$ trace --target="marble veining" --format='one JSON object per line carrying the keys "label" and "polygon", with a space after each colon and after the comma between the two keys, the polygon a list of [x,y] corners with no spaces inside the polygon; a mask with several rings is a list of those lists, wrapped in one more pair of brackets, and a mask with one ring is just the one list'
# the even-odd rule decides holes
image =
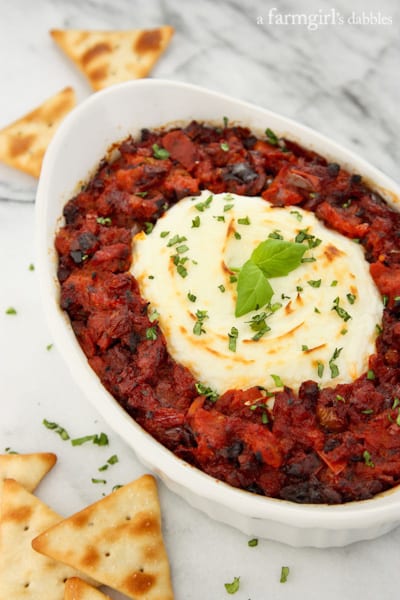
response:
{"label": "marble veining", "polygon": [[[195,83],[258,104],[308,125],[348,147],[400,183],[400,77],[400,5],[397,0],[299,0],[113,0],[0,0],[0,128],[20,116],[66,85],[74,85],[80,102],[92,92],[85,80],[55,46],[47,32],[51,28],[121,29],[172,24],[177,31],[169,48],[155,68],[151,76]],[[111,490],[112,486],[133,479],[145,470],[128,448],[100,418],[72,380],[55,346],[47,350],[52,341],[41,306],[36,272],[28,267],[34,263],[34,201],[37,182],[32,178],[0,164],[0,404],[0,453],[7,446],[19,451],[52,450],[59,455],[59,463],[39,488],[39,496],[63,514],[69,514]],[[170,554],[177,599],[197,600],[225,598],[224,584],[239,575],[242,581],[237,600],[270,598],[344,600],[391,598],[400,585],[398,565],[400,529],[374,541],[332,550],[294,549],[263,539],[256,548],[248,548],[246,535],[217,523],[190,507],[160,485],[166,540]],[[349,20],[351,13],[390,17],[392,24],[327,25],[311,31],[306,25],[281,25],[267,21],[271,9],[276,14],[326,14],[332,10]],[[42,426],[43,418],[57,421],[75,436],[104,431],[110,436],[110,447],[100,449],[89,445],[75,449]],[[107,472],[107,485],[91,484],[101,465],[115,452],[120,462]],[[281,565],[290,566],[288,583],[279,584]],[[4,314],[9,306],[15,307],[17,315]]]}

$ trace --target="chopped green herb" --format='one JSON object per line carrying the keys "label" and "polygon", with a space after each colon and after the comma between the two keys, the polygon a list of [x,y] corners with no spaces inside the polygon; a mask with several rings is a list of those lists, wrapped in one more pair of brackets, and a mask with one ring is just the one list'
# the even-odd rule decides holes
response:
{"label": "chopped green herb", "polygon": [[146,234],[150,234],[153,230],[154,226],[154,224],[150,222],[145,222],[144,224],[145,232]]}
{"label": "chopped green herb", "polygon": [[187,298],[188,298],[190,302],[195,302],[197,299],[197,297],[189,291],[187,294]]}
{"label": "chopped green herb", "polygon": [[395,397],[393,401],[392,408],[392,409],[396,409],[400,404],[400,399],[397,397]]}
{"label": "chopped green herb", "polygon": [[248,541],[248,546],[251,547],[256,547],[258,544],[258,539],[256,538],[254,538]]}
{"label": "chopped green herb", "polygon": [[148,278],[150,280],[154,280],[155,276],[154,278],[154,275],[149,275]]}
{"label": "chopped green herb", "polygon": [[225,217],[222,215],[218,216],[214,216],[213,218],[217,220],[215,221],[221,222],[225,222]]}
{"label": "chopped green herb", "polygon": [[179,275],[183,278],[185,278],[186,277],[188,273],[186,268],[181,264],[178,264],[177,267],[177,271]]}
{"label": "chopped green herb", "polygon": [[237,223],[243,225],[251,225],[250,220],[248,216],[247,216],[243,218],[238,218]]}
{"label": "chopped green herb", "polygon": [[307,263],[316,262],[316,258],[312,257],[301,258],[301,263]]}
{"label": "chopped green herb", "polygon": [[303,287],[299,286],[296,286],[296,290],[297,292],[301,292],[303,291]]}
{"label": "chopped green herb", "polygon": [[234,580],[230,583],[225,583],[224,585],[226,590],[229,594],[233,594],[237,592],[239,590],[240,584],[240,577],[234,577]]}
{"label": "chopped green herb", "polygon": [[229,144],[225,142],[224,142],[220,144],[220,148],[225,152],[228,152],[230,149]]}
{"label": "chopped green herb", "polygon": [[148,340],[155,341],[157,338],[157,330],[155,327],[151,327],[146,329],[146,339]]}
{"label": "chopped green herb", "polygon": [[201,223],[200,216],[198,215],[197,214],[193,220],[192,218],[192,223],[191,227],[194,228],[199,228]]}
{"label": "chopped green herb", "polygon": [[333,303],[334,304],[331,310],[335,310],[340,318],[341,318],[346,322],[353,317],[351,317],[351,316],[346,310],[339,306],[339,297],[336,297]]}
{"label": "chopped green herb", "polygon": [[290,570],[288,566],[282,566],[281,568],[280,583],[286,583],[287,581]]}
{"label": "chopped green herb", "polygon": [[302,221],[303,217],[301,213],[300,212],[296,210],[292,210],[291,212],[290,210],[290,214],[296,215],[295,216],[298,221]]}
{"label": "chopped green herb", "polygon": [[72,446],[79,446],[84,444],[85,443],[90,441],[94,443],[95,435],[89,435],[78,438],[72,439],[71,442]]}
{"label": "chopped green herb", "polygon": [[196,382],[195,385],[196,390],[199,395],[204,395],[204,396],[212,401],[214,401],[218,398],[218,394],[214,389],[213,391],[210,387],[206,386],[200,382]]}
{"label": "chopped green herb", "polygon": [[240,233],[235,231],[234,234],[235,239],[240,240],[242,236],[241,235]]}
{"label": "chopped green herb", "polygon": [[123,486],[118,484],[114,486],[113,485],[112,492],[114,492],[123,487]]}
{"label": "chopped green herb", "polygon": [[167,237],[170,233],[169,231],[163,231],[160,233],[160,237],[163,238]]}
{"label": "chopped green herb", "polygon": [[35,269],[35,267],[33,263],[31,263],[28,268],[30,272],[31,271],[34,271]]}
{"label": "chopped green herb", "polygon": [[[137,192],[134,192],[134,195],[144,198],[148,195],[148,192],[146,191],[139,192],[141,191]],[[163,209],[166,210],[167,206],[166,207],[164,204]]]}
{"label": "chopped green herb", "polygon": [[196,321],[193,328],[193,332],[194,334],[199,336],[203,333],[206,333],[206,331],[203,327],[204,320],[209,318],[206,310],[197,310],[196,313]]}
{"label": "chopped green herb", "polygon": [[284,239],[282,234],[278,231],[280,230],[275,230],[269,234],[268,237],[270,239],[275,239],[282,240]]}
{"label": "chopped green herb", "polygon": [[164,159],[168,159],[170,155],[170,153],[165,149],[161,147],[157,144],[153,144],[152,146],[153,154],[154,158],[163,160]]}
{"label": "chopped green herb", "polygon": [[228,126],[228,117],[224,116],[223,119],[224,128],[227,128]]}
{"label": "chopped green herb", "polygon": [[318,314],[321,314],[321,311],[316,307],[314,307],[314,312]]}
{"label": "chopped green herb", "polygon": [[345,402],[345,398],[342,396],[338,394],[336,396],[336,400],[338,401]]}
{"label": "chopped green herb", "polygon": [[270,375],[274,382],[277,387],[284,387],[284,385],[280,377],[280,376],[274,374],[270,374]]}
{"label": "chopped green herb", "polygon": [[370,380],[374,380],[376,376],[375,375],[374,371],[372,370],[368,370],[367,373],[367,379]]}
{"label": "chopped green herb", "polygon": [[269,143],[274,146],[278,146],[279,142],[279,140],[276,134],[269,128],[268,127],[265,131],[265,135],[267,136],[268,140]]}
{"label": "chopped green herb", "polygon": [[333,280],[330,285],[332,286],[330,287],[336,287],[338,283],[338,282],[337,280]]}
{"label": "chopped green herb", "polygon": [[348,333],[348,330],[345,328],[343,328],[340,332],[341,335],[344,335]]}
{"label": "chopped green herb", "polygon": [[222,284],[221,283],[218,287],[218,289],[222,292],[220,293],[224,293],[226,290],[225,286]]}
{"label": "chopped green herb", "polygon": [[237,328],[233,326],[228,334],[229,342],[228,346],[230,351],[235,352],[236,352],[236,349],[237,341],[239,333]]}
{"label": "chopped green herb", "polygon": [[238,281],[238,279],[236,275],[230,275],[229,279],[231,283],[234,283]]}
{"label": "chopped green herb", "polygon": [[201,212],[204,212],[205,209],[209,208],[213,199],[213,196],[211,195],[203,202],[197,203],[195,206],[196,209]]}
{"label": "chopped green herb", "polygon": [[187,241],[187,238],[184,236],[180,236],[177,234],[175,234],[169,241],[168,240],[167,247],[171,247],[177,244],[181,244],[183,242]]}
{"label": "chopped green herb", "polygon": [[224,205],[223,210],[225,212],[229,211],[234,205],[235,204],[232,203]]}
{"label": "chopped green herb", "polygon": [[91,479],[92,483],[97,484],[105,484],[108,482],[104,479],[101,479],[93,478]]}
{"label": "chopped green herb", "polygon": [[309,280],[307,281],[308,285],[309,285],[314,288],[319,288],[321,285],[321,279],[317,280]]}
{"label": "chopped green herb", "polygon": [[382,301],[385,308],[387,306],[388,302],[389,299],[387,295],[383,295],[382,297]]}
{"label": "chopped green herb", "polygon": [[375,466],[371,459],[371,456],[368,450],[366,450],[363,452],[363,456],[364,462],[368,467],[374,468]]}
{"label": "chopped green herb", "polygon": [[263,412],[261,416],[261,422],[264,424],[268,424],[269,421],[268,416],[266,412]]}
{"label": "chopped green herb", "polygon": [[10,454],[14,455],[19,454],[17,451],[13,450],[9,447],[7,447],[3,450],[8,454]]}
{"label": "chopped green herb", "polygon": [[54,431],[56,433],[60,436],[63,441],[69,440],[71,438],[70,437],[67,431],[62,427],[56,423],[55,422],[51,422],[45,419],[43,419],[42,424],[47,428]]}
{"label": "chopped green herb", "polygon": [[362,410],[361,413],[367,415],[373,414],[374,410],[373,412],[373,409],[364,409],[366,410]]}
{"label": "chopped green herb", "polygon": [[103,225],[107,226],[112,224],[112,222],[111,218],[107,217],[98,217],[96,220],[97,223]]}
{"label": "chopped green herb", "polygon": [[98,435],[97,433],[94,437],[93,442],[95,445],[101,446],[105,446],[109,444],[108,436],[103,432],[102,432]]}
{"label": "chopped green herb", "polygon": [[310,348],[306,345],[302,345],[301,348],[301,349],[303,352],[307,352],[309,349]]}
{"label": "chopped green herb", "polygon": [[190,249],[189,248],[186,244],[182,244],[182,245],[176,247],[176,249],[177,253],[181,254],[186,252]]}
{"label": "chopped green herb", "polygon": [[160,316],[157,310],[156,309],[152,309],[151,313],[148,316],[149,319],[152,323],[158,320],[159,316]]}
{"label": "chopped green herb", "polygon": [[10,307],[6,309],[5,314],[10,315],[15,315],[17,314],[17,310],[13,307]]}
{"label": "chopped green herb", "polygon": [[396,419],[396,423],[398,427],[399,426],[400,428],[400,408],[398,411],[398,415]]}
{"label": "chopped green herb", "polygon": [[324,364],[320,362],[317,362],[317,371],[318,377],[322,378],[324,371]]}
{"label": "chopped green herb", "polygon": [[51,343],[46,346],[46,350],[49,351],[53,348],[53,344]]}
{"label": "chopped green herb", "polygon": [[317,239],[315,235],[308,233],[308,228],[302,230],[301,229],[297,235],[296,234],[295,241],[297,243],[303,243],[305,240],[309,249],[315,248],[319,246],[322,242],[322,240],[318,238]]}
{"label": "chopped green herb", "polygon": [[354,294],[348,293],[346,296],[348,300],[348,301],[352,306],[355,303],[356,297]]}

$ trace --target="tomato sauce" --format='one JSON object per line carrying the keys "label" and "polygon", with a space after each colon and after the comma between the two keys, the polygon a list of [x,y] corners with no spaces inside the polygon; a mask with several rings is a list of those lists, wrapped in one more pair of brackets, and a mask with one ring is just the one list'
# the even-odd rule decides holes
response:
{"label": "tomato sauce", "polygon": [[[61,288],[61,306],[68,314],[75,334],[89,362],[109,392],[140,425],[175,454],[214,477],[251,492],[301,503],[341,503],[369,498],[400,483],[400,214],[364,183],[361,177],[290,141],[278,138],[268,129],[265,139],[256,138],[248,128],[232,126],[212,127],[192,121],[187,127],[164,131],[142,130],[139,140],[128,138],[119,145],[117,158],[103,160],[88,183],[64,207],[65,225],[58,232],[55,243],[59,257],[58,276]],[[132,236],[141,229],[148,230],[168,208],[185,196],[199,194],[202,189],[250,196],[259,195],[276,206],[294,205],[313,212],[329,227],[361,243],[373,278],[384,299],[385,307],[374,354],[369,359],[369,371],[351,383],[320,389],[315,381],[304,381],[297,393],[288,388],[276,394],[273,409],[267,408],[264,392],[255,386],[245,390],[228,390],[219,397],[204,392],[188,370],[169,356],[162,332],[148,317],[146,300],[141,297],[137,283],[130,273]]]}

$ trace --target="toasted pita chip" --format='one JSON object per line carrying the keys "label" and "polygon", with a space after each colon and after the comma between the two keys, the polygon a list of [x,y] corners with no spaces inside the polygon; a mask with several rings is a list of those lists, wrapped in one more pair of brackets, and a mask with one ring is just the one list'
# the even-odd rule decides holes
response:
{"label": "toasted pita chip", "polygon": [[56,562],[34,551],[31,546],[32,539],[49,527],[60,521],[61,517],[54,512],[48,507],[14,480],[6,479],[3,485],[3,496],[0,508],[0,599],[23,600],[62,600],[64,596],[64,583],[69,577],[83,576],[77,571],[61,563]]}
{"label": "toasted pita chip", "polygon": [[88,584],[80,578],[75,577],[67,580],[65,586],[64,600],[111,600],[110,597],[104,594],[100,591]]}
{"label": "toasted pita chip", "polygon": [[117,590],[136,600],[143,598],[147,600],[172,600],[173,596],[170,578],[168,559],[161,534],[161,516],[155,480],[151,475],[146,475],[123,487],[54,526],[33,540],[32,545],[35,550],[78,569],[100,582]]}
{"label": "toasted pita chip", "polygon": [[43,158],[48,145],[59,124],[66,115],[75,105],[75,93],[71,87],[67,87],[47,100],[41,105],[0,131],[0,160],[10,166],[23,171],[35,177],[39,177]]}
{"label": "toasted pita chip", "polygon": [[12,454],[0,455],[0,503],[2,496],[3,479],[14,479],[29,491],[32,492],[47,473],[54,465],[57,459],[56,455],[51,453],[35,453],[31,454]]}
{"label": "toasted pita chip", "polygon": [[116,83],[146,77],[167,47],[174,32],[173,27],[165,25],[151,30],[140,29],[127,31],[97,31],[75,30],[53,30],[49,33],[65,53],[77,66],[87,78],[94,90],[99,90]]}

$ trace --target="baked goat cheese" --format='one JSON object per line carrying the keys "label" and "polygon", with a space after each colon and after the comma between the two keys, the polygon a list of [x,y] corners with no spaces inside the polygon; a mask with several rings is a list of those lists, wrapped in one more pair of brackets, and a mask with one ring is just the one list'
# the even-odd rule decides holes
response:
{"label": "baked goat cheese", "polygon": [[[230,389],[244,389],[256,385],[275,391],[286,385],[297,390],[302,382],[311,379],[323,386],[351,382],[368,369],[368,358],[374,351],[378,325],[381,321],[383,308],[382,301],[373,281],[361,247],[355,242],[325,227],[312,213],[293,206],[278,208],[259,197],[247,197],[224,193],[218,195],[204,190],[200,196],[184,198],[163,214],[150,233],[138,232],[133,241],[132,275],[137,279],[142,296],[149,301],[149,313],[157,319],[173,358],[187,367],[198,380],[220,393]],[[261,243],[272,238],[305,245],[305,250],[299,266],[286,275],[267,278],[274,293],[268,303],[237,317],[238,278],[242,267]]]}

